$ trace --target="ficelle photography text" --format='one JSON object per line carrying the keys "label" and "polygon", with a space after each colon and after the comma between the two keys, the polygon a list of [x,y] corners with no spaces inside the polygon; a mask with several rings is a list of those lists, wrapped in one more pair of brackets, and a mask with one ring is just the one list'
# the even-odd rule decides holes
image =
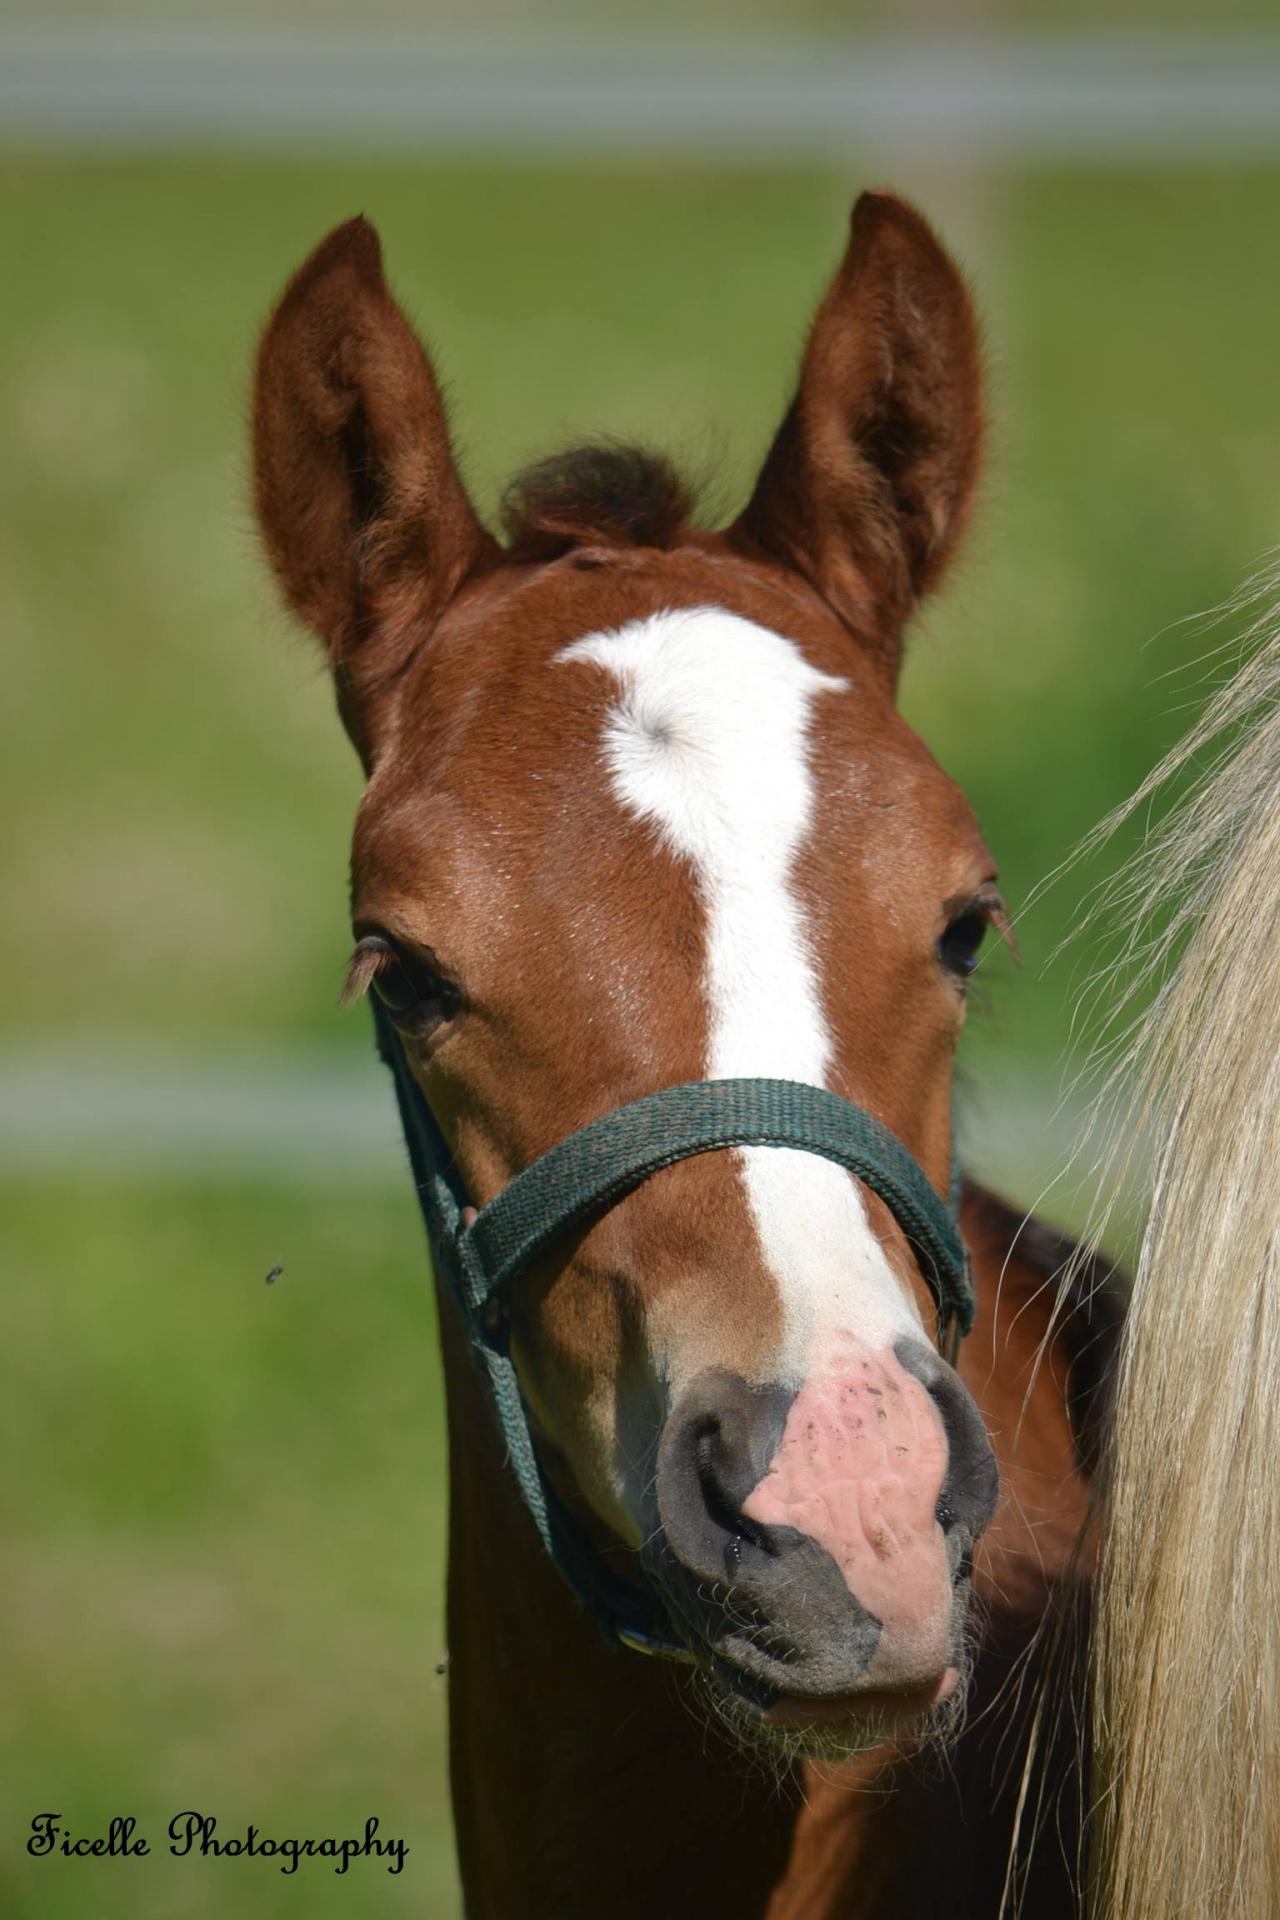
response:
{"label": "ficelle photography text", "polygon": [[276,1864],[285,1875],[296,1873],[303,1861],[329,1861],[335,1874],[345,1875],[356,1860],[382,1860],[391,1875],[402,1872],[411,1847],[401,1838],[380,1838],[378,1817],[367,1817],[362,1836],[280,1837],[263,1833],[255,1824],[221,1828],[217,1817],[188,1809],[168,1820],[163,1839],[153,1844],[134,1815],[113,1817],[104,1833],[73,1833],[59,1812],[42,1812],[33,1817],[25,1850],[36,1858],[141,1858],[165,1850],[174,1857],[213,1859],[253,1859]]}

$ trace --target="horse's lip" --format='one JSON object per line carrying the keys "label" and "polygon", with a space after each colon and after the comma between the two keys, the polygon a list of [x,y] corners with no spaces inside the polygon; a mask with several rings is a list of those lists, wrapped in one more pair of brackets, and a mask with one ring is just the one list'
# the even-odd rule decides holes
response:
{"label": "horse's lip", "polygon": [[958,1668],[950,1666],[934,1679],[916,1687],[902,1690],[872,1689],[840,1697],[807,1697],[780,1695],[760,1712],[765,1724],[780,1727],[804,1727],[822,1723],[868,1718],[885,1721],[917,1718],[943,1703],[954,1691],[960,1680]]}

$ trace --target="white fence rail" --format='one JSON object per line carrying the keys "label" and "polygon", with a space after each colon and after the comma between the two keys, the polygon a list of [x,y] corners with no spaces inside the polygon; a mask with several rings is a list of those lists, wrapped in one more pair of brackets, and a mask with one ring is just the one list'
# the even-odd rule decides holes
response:
{"label": "white fence rail", "polygon": [[455,149],[651,154],[681,152],[739,160],[885,152],[982,158],[1171,164],[1250,160],[1280,153],[1280,37],[1098,37],[1053,41],[922,32],[912,40],[759,43],[727,48],[651,41],[473,46],[380,37],[160,31],[27,31],[0,29],[0,139],[10,144],[319,146],[368,145]]}
{"label": "white fence rail", "polygon": [[[86,1061],[19,1059],[0,1064],[0,1178],[82,1177],[91,1180],[402,1182],[406,1163],[390,1078],[371,1052],[366,1060],[293,1055],[265,1061],[233,1060],[223,1065],[104,1056]],[[960,1130],[966,1164],[985,1177],[1012,1182],[1021,1198],[1031,1200],[1064,1168],[1080,1138],[1084,1116],[1080,1102],[1056,1104],[1052,1075],[1042,1083],[1018,1078],[976,1085],[960,1099]]]}

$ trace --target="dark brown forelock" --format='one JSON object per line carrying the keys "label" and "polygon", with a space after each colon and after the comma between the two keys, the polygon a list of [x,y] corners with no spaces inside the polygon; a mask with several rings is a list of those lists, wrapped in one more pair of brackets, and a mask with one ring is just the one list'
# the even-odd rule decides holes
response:
{"label": "dark brown forelock", "polygon": [[577,546],[599,545],[668,549],[677,544],[693,513],[694,491],[666,457],[639,446],[608,442],[577,445],[538,461],[519,473],[505,489],[501,509],[503,529],[513,558],[526,561],[548,560]]}

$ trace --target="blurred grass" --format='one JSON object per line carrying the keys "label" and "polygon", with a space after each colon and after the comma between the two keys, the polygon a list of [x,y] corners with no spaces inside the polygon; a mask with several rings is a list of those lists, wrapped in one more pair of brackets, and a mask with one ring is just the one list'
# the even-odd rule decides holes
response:
{"label": "blurred grass", "polygon": [[[0,316],[5,668],[0,794],[12,838],[0,898],[24,936],[5,956],[0,1041],[53,1032],[67,1046],[114,1033],[190,1055],[236,1038],[365,1046],[332,1012],[345,946],[345,850],[357,779],[311,650],[286,631],[258,562],[246,502],[243,405],[255,329],[288,270],[333,221],[361,207],[380,223],[395,284],[436,349],[451,384],[459,436],[484,505],[518,462],[578,430],[639,434],[713,470],[724,506],[740,499],[782,405],[806,316],[838,251],[853,180],[814,172],[417,166],[408,162],[13,161],[0,184],[0,241],[24,267]],[[975,799],[1015,907],[1087,826],[1130,788],[1185,722],[1159,676],[1203,644],[1185,627],[1143,642],[1230,591],[1280,529],[1280,391],[1271,366],[1280,305],[1280,256],[1256,238],[1267,230],[1276,178],[1213,174],[1167,178],[1021,176],[973,183],[961,195],[992,334],[996,429],[992,484],[960,579],[924,621],[907,680],[907,709]],[[1065,1030],[1065,976],[1002,996],[1001,1053],[1052,1057]],[[1068,888],[1022,928],[1033,972],[1074,911]]]}
{"label": "blurred grass", "polygon": [[[0,1050],[161,1052],[193,1063],[245,1048],[368,1049],[367,1022],[334,1012],[345,951],[345,847],[358,781],[313,655],[274,612],[245,505],[243,399],[255,329],[288,271],[331,223],[362,207],[382,228],[393,280],[448,372],[467,466],[487,508],[513,465],[578,430],[636,433],[715,470],[726,509],[740,498],[782,406],[806,317],[838,252],[855,177],[835,172],[256,159],[9,159],[0,182],[0,243],[16,271],[0,311],[0,607],[6,698],[0,706],[0,802],[6,825]],[[5,1910],[26,1920],[116,1916],[452,1911],[439,1686],[442,1440],[426,1277],[408,1183],[391,1164],[387,1191],[53,1182],[0,1192],[8,1649],[3,1755]],[[918,634],[904,692],[908,711],[976,801],[1014,906],[1186,726],[1188,686],[1158,676],[1196,658],[1205,643],[1179,620],[1231,592],[1280,530],[1279,256],[1268,243],[1277,178],[1214,174],[949,176],[925,200],[967,237],[990,325],[995,419],[992,482],[964,570]],[[274,1832],[345,1832],[369,1810],[415,1848],[403,1879],[358,1867],[359,1893],[313,1865],[287,1881],[259,1862],[29,1862],[20,1845],[29,1813],[55,1806],[78,1832],[128,1811],[154,1826],[188,1804]],[[1050,1090],[1067,1029],[1070,969],[1039,966],[1074,918],[1085,874],[1054,891],[1019,928],[1029,967],[1015,980],[999,961],[969,1061],[1019,1065]]]}
{"label": "blurred grass", "polygon": [[[0,1899],[12,1920],[200,1920],[220,1916],[452,1913],[454,1880],[443,1758],[444,1683],[433,1672],[443,1650],[443,1438],[433,1312],[414,1203],[407,1181],[390,1191],[114,1187],[73,1183],[0,1189],[3,1507],[6,1700],[0,1718],[0,1801],[7,1810],[0,1860]],[[163,1831],[170,1817],[190,1807],[216,1816],[224,1837],[252,1822],[274,1837],[360,1834],[367,1814],[412,1847],[403,1875],[358,1860],[344,1881],[318,1861],[285,1878],[269,1860],[169,1859]],[[136,1813],[153,1855],[140,1861],[31,1859],[23,1851],[32,1815],[48,1809],[74,1834],[104,1833],[112,1815]],[[268,1288],[263,1277],[279,1261],[285,1273]]]}

